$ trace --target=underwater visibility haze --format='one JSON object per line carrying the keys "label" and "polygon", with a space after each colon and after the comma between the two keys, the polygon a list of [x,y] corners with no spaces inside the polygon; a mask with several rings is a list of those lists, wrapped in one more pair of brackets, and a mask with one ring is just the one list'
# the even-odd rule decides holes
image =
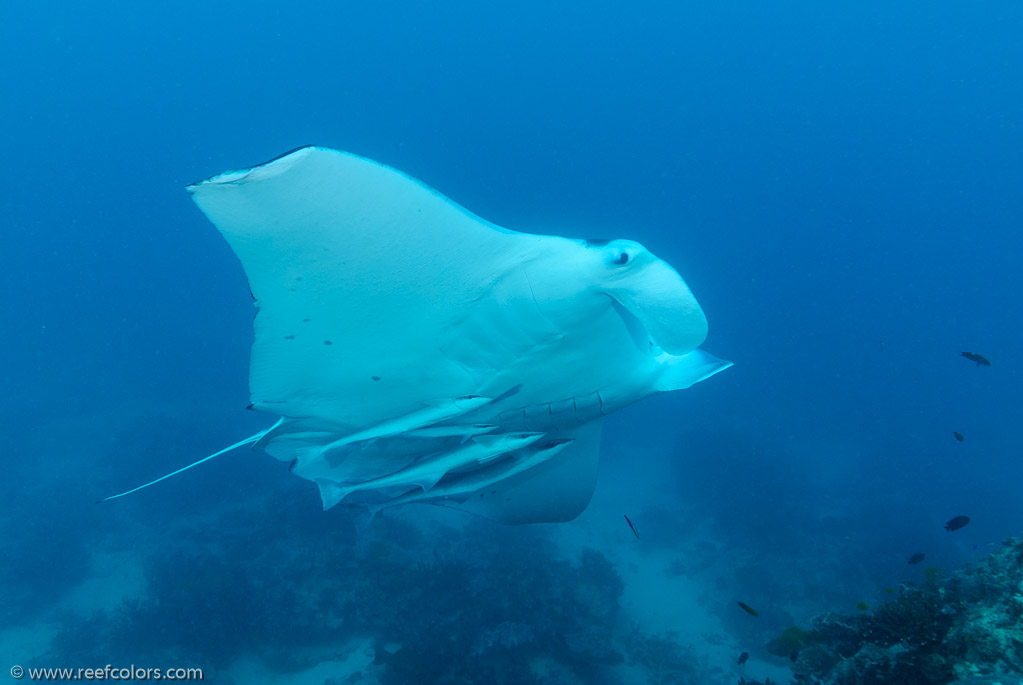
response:
{"label": "underwater visibility haze", "polygon": [[214,3],[198,6],[8,4],[0,10],[4,146],[1,271],[6,425],[0,576],[0,652],[14,677],[43,678],[37,668],[159,668],[214,682],[307,684],[973,683],[1023,680],[1019,460],[1023,188],[1023,11],[1017,4],[609,3]]}

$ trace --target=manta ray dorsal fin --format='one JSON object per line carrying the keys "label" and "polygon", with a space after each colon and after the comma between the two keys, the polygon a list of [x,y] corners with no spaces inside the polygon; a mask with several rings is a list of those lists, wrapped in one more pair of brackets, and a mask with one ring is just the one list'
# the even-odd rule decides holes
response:
{"label": "manta ray dorsal fin", "polygon": [[119,498],[149,487],[155,484],[184,472],[192,468],[238,448],[258,442],[264,435],[278,426],[283,419],[281,419],[271,427],[249,437],[199,460],[149,482],[124,492],[101,499],[96,501],[97,504],[103,502]]}

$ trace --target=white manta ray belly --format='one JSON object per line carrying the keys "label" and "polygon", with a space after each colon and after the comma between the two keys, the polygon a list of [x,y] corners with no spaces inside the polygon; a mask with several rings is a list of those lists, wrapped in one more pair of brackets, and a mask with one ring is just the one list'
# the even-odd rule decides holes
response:
{"label": "white manta ray belly", "polygon": [[[242,263],[257,310],[250,370],[251,408],[281,417],[276,425],[232,447],[251,444],[290,464],[292,472],[318,484],[325,505],[367,503],[373,509],[415,501],[438,503],[510,523],[572,520],[587,506],[595,484],[601,424],[608,414],[654,393],[686,388],[731,365],[697,349],[708,332],[705,316],[679,273],[637,243],[625,240],[585,241],[511,231],[486,222],[425,185],[385,165],[337,150],[306,146],[257,167],[222,174],[188,187],[195,201],[223,235]],[[530,440],[505,437],[529,432]]]}

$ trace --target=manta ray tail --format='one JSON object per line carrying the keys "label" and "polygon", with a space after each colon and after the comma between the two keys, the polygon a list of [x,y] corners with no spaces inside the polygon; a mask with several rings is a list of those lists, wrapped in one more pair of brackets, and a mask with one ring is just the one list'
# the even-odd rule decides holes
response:
{"label": "manta ray tail", "polygon": [[271,430],[281,424],[281,419],[273,426],[234,444],[218,451],[193,463],[183,467],[149,482],[124,492],[101,499],[96,502],[97,504],[103,502],[119,498],[133,493],[170,478],[221,455],[243,446],[255,443],[259,440]]}

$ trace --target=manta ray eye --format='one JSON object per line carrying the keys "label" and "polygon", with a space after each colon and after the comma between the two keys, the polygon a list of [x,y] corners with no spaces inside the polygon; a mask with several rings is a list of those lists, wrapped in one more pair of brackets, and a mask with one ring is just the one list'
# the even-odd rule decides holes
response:
{"label": "manta ray eye", "polygon": [[613,263],[619,265],[623,265],[627,263],[629,259],[629,255],[625,252],[621,252],[613,261]]}

